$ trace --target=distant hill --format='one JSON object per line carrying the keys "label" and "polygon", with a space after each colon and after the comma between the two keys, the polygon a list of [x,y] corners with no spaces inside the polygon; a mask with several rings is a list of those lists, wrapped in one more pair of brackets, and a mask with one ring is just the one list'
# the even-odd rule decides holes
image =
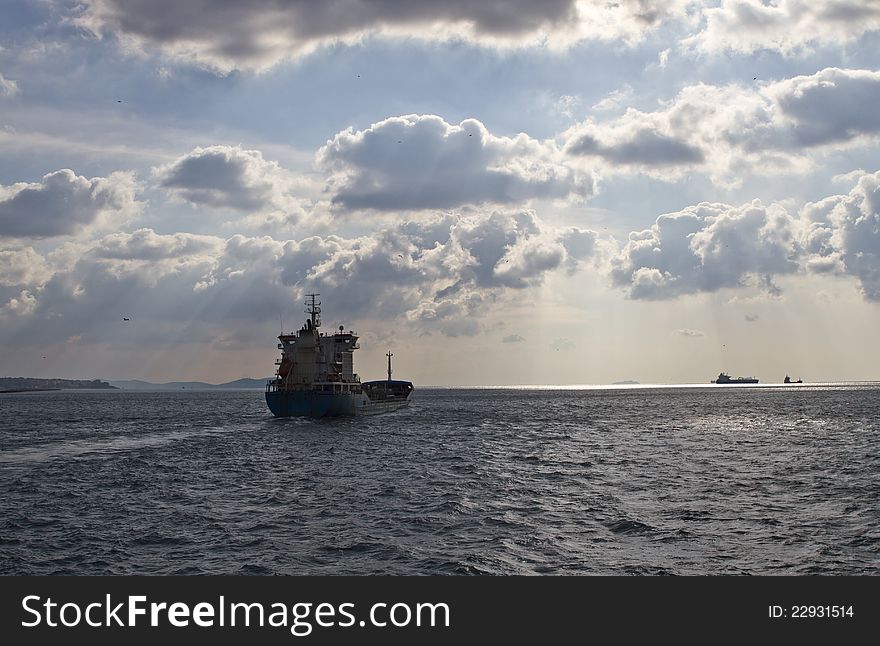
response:
{"label": "distant hill", "polygon": [[613,385],[638,385],[640,382],[633,380],[622,380],[624,381],[619,381],[613,382],[612,386]]}
{"label": "distant hill", "polygon": [[204,382],[191,382],[193,381],[155,383],[139,380],[122,380],[109,382],[114,386],[124,390],[244,390],[255,389],[264,390],[267,378],[259,379],[243,378],[234,381],[218,384],[212,384]]}
{"label": "distant hill", "polygon": [[116,387],[105,381],[97,380],[86,380],[30,378],[24,377],[0,377],[0,392],[11,392],[35,390],[85,389],[115,389]]}

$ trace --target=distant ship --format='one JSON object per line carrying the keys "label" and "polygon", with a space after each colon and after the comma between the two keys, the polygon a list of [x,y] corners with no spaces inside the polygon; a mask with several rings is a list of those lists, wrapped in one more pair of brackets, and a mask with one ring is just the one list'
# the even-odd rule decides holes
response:
{"label": "distant ship", "polygon": [[353,368],[353,352],[360,347],[357,342],[359,337],[351,331],[345,332],[342,325],[337,333],[329,334],[319,332],[321,307],[316,294],[309,294],[306,304],[309,318],[297,333],[280,333],[278,348],[282,352],[275,378],[267,383],[265,396],[268,407],[275,417],[303,416],[316,417],[358,416],[394,411],[408,405],[413,386],[412,382],[392,379],[391,352],[387,353],[388,360],[387,379],[362,383]]}
{"label": "distant ship", "polygon": [[710,383],[721,384],[756,384],[760,382],[756,377],[742,377],[732,378],[727,374],[722,372]]}
{"label": "distant ship", "polygon": [[791,380],[791,378],[787,375],[786,375],[783,383],[787,384],[794,383],[803,383],[802,379],[799,379],[795,381]]}

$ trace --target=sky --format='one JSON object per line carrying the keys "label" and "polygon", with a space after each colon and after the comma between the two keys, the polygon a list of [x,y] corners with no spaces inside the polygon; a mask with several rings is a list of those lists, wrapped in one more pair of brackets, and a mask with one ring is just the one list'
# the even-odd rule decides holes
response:
{"label": "sky", "polygon": [[880,379],[880,7],[875,0],[650,0],[450,1],[308,0],[4,0],[0,8],[0,376],[225,381],[273,374],[278,332],[302,325],[306,293],[321,293],[324,329],[349,328],[361,336],[355,367],[364,380],[384,376],[384,353],[393,350],[395,375],[421,385],[606,384],[630,379],[646,383],[706,383],[722,371],[779,383],[786,374],[813,382]]}

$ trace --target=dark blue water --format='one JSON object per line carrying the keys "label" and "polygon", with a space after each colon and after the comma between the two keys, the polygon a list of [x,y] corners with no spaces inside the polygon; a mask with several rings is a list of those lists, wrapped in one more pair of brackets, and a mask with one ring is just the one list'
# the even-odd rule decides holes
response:
{"label": "dark blue water", "polygon": [[879,574],[880,566],[880,386],[803,386],[787,388],[675,388],[596,390],[417,390],[410,409],[372,418],[340,420],[275,420],[268,413],[261,392],[157,392],[75,391],[0,395],[0,574],[239,574],[517,574]]}

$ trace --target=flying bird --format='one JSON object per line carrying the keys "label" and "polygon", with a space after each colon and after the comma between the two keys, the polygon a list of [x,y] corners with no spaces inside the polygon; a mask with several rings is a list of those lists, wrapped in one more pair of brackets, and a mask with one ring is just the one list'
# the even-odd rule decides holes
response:
{"label": "flying bird", "polygon": [[128,317],[123,317],[122,321],[130,321],[130,318]]}

